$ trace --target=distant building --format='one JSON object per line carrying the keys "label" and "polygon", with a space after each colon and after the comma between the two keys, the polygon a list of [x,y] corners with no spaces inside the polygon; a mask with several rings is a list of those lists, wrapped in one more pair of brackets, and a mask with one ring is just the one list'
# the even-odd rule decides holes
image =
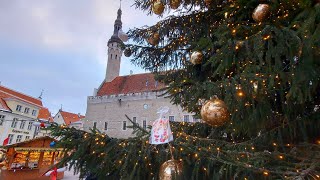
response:
{"label": "distant building", "polygon": [[40,131],[40,127],[32,125],[36,122],[44,121],[45,122],[51,122],[53,120],[49,111],[46,107],[44,107],[40,98],[36,98],[8,88],[0,85],[0,144],[2,145],[3,141],[9,136],[9,144],[20,142],[26,140],[31,139],[37,136],[41,136]]}
{"label": "distant building", "polygon": [[83,129],[83,124],[82,119],[86,118],[85,117],[85,116],[78,114],[73,113],[64,111],[60,109],[58,113],[53,117],[53,121],[61,125],[66,125],[70,127],[73,127],[79,129]]}
{"label": "distant building", "polygon": [[122,51],[120,47],[122,43],[118,36],[118,31],[122,28],[121,15],[121,11],[119,8],[117,18],[114,25],[114,33],[108,42],[108,60],[105,80],[102,83],[99,88],[94,90],[94,95],[87,98],[87,106],[86,117],[84,123],[84,130],[88,131],[91,128],[96,128],[112,137],[123,138],[127,138],[132,136],[132,129],[128,129],[127,126],[132,126],[132,123],[127,119],[125,115],[145,129],[150,125],[159,117],[157,110],[161,107],[166,106],[170,108],[167,118],[171,121],[178,121],[193,122],[198,120],[193,118],[193,114],[183,111],[181,107],[171,104],[170,99],[163,97],[159,97],[159,90],[165,86],[161,83],[155,81],[153,74],[149,73],[139,74],[124,76],[119,76],[120,66]]}

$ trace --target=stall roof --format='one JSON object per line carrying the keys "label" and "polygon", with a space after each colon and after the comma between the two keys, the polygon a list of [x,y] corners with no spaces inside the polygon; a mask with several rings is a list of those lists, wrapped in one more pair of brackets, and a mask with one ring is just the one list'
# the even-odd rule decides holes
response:
{"label": "stall roof", "polygon": [[53,138],[48,136],[44,136],[36,138],[21,142],[13,144],[12,144],[5,146],[4,147],[4,148],[8,148],[17,147],[23,144],[26,144],[34,141],[43,140],[49,140],[57,142],[55,141],[58,141]]}

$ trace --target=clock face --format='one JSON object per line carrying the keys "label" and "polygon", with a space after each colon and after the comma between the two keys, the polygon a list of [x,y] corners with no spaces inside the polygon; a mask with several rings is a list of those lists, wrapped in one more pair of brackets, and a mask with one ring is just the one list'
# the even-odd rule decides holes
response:
{"label": "clock face", "polygon": [[146,104],[143,105],[144,109],[148,109],[148,105]]}

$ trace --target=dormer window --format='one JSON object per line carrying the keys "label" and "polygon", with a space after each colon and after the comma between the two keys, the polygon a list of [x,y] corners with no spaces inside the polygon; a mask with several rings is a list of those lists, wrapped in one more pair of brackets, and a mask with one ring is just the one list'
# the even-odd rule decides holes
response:
{"label": "dormer window", "polygon": [[17,105],[16,110],[17,111],[21,112],[22,106],[21,105]]}

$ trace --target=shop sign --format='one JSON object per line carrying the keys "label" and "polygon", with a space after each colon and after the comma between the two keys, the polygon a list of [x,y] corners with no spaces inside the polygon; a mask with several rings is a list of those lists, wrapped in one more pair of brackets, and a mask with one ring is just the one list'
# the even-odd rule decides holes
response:
{"label": "shop sign", "polygon": [[12,128],[12,132],[15,133],[29,134],[29,132],[28,131],[24,131],[13,129]]}
{"label": "shop sign", "polygon": [[16,147],[14,148],[16,152],[30,151],[39,152],[50,152],[61,151],[64,149],[62,148],[44,148],[28,147]]}

